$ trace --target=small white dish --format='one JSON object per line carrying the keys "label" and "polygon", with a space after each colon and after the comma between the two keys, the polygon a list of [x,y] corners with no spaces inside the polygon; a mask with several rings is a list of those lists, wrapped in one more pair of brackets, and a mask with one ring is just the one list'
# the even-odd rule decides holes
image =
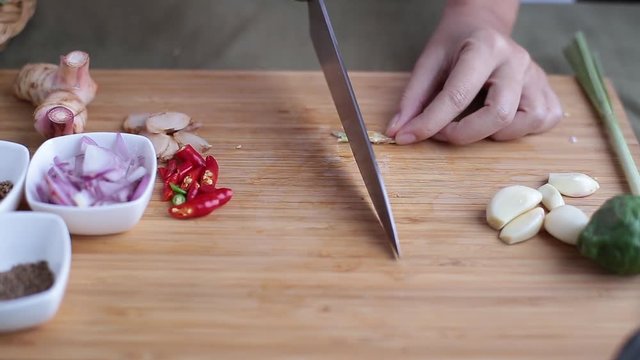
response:
{"label": "small white dish", "polygon": [[56,313],[62,300],[67,284],[71,261],[71,246],[69,233],[64,222],[59,216],[53,214],[18,211],[0,214],[0,271],[7,271],[16,265],[41,261],[46,261],[54,276],[54,281],[52,287],[42,292],[10,300],[0,300],[0,332],[16,331],[33,327],[50,320]]}
{"label": "small white dish", "polygon": [[37,184],[44,180],[44,175],[52,167],[54,157],[57,156],[61,159],[70,159],[80,153],[80,146],[82,137],[87,136],[94,140],[101,147],[112,148],[116,139],[116,133],[106,132],[98,132],[94,133],[84,133],[55,137],[44,142],[37,150],[33,156],[27,174],[25,188],[27,202],[32,210],[52,213],[62,216],[71,234],[84,235],[102,235],[119,233],[129,230],[137,224],[142,217],[152,195],[156,178],[157,166],[156,156],[152,143],[144,136],[125,133],[121,134],[127,146],[131,156],[144,156],[143,165],[151,177],[141,196],[134,200],[116,204],[88,207],[67,206],[47,203],[40,200],[37,193]]}
{"label": "small white dish", "polygon": [[13,185],[12,190],[6,195],[4,199],[0,200],[0,213],[16,210],[20,203],[22,197],[27,170],[29,163],[29,151],[25,146],[12,142],[0,140],[0,154],[2,154],[2,161],[0,161],[0,182],[5,181],[10,181]]}

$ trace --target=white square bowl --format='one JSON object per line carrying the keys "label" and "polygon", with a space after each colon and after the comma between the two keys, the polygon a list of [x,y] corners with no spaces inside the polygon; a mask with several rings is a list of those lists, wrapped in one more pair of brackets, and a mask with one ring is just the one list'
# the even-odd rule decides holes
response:
{"label": "white square bowl", "polygon": [[29,163],[29,150],[23,145],[7,141],[0,141],[0,154],[2,154],[2,161],[0,161],[0,182],[9,180],[13,185],[12,190],[6,195],[4,199],[0,200],[0,213],[16,210],[22,198],[26,174]]}
{"label": "white square bowl", "polygon": [[37,184],[43,181],[45,173],[52,167],[54,157],[57,156],[61,159],[70,159],[80,153],[80,146],[82,137],[87,136],[94,140],[101,147],[112,148],[116,139],[116,133],[106,132],[96,132],[61,136],[47,140],[39,147],[32,158],[26,177],[25,190],[27,202],[32,210],[57,214],[63,218],[70,232],[79,235],[102,235],[120,233],[129,230],[139,222],[149,202],[153,192],[157,169],[156,155],[152,144],[146,137],[132,134],[121,134],[127,146],[131,156],[143,156],[144,160],[143,165],[150,174],[150,181],[139,198],[123,203],[89,207],[80,207],[60,205],[47,203],[40,200],[37,191]]}
{"label": "white square bowl", "polygon": [[62,300],[67,284],[71,261],[71,246],[69,233],[64,221],[58,216],[53,214],[18,211],[0,214],[0,271],[7,271],[16,265],[41,261],[46,261],[54,276],[54,281],[52,287],[42,292],[10,300],[0,300],[0,332],[16,331],[36,326],[50,320],[56,313]]}

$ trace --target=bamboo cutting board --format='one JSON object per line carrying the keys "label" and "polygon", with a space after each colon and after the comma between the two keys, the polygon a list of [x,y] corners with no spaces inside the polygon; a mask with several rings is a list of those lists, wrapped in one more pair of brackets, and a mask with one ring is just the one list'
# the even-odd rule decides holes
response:
{"label": "bamboo cutting board", "polygon": [[[319,73],[127,71],[93,71],[100,93],[91,108],[87,131],[117,131],[125,115],[132,112],[170,110],[185,112],[205,124],[200,133],[214,144],[211,152],[221,163],[221,185],[233,188],[236,196],[227,206],[207,217],[189,222],[168,218],[166,203],[160,202],[160,184],[142,220],[132,231],[112,237],[73,237],[73,261],[67,292],[59,313],[51,322],[35,330],[0,336],[0,359],[263,359],[563,359],[609,359],[640,321],[640,279],[609,276],[578,254],[576,249],[542,234],[522,244],[506,247],[484,221],[484,207],[497,189],[510,184],[541,186],[549,172],[581,171],[597,178],[602,186],[594,196],[566,201],[590,214],[608,198],[628,190],[599,124],[572,77],[551,77],[569,116],[551,132],[507,143],[483,142],[461,148],[429,142],[411,146],[374,146],[390,194],[405,257],[394,262],[347,144],[338,144],[329,134],[340,125],[324,80]],[[392,115],[407,74],[358,73],[352,76],[368,128],[381,131]],[[25,143],[33,152],[41,142],[30,122],[31,105],[14,100],[8,89],[16,72],[3,71],[0,80],[0,138]],[[640,150],[627,122],[623,128],[637,160]]]}

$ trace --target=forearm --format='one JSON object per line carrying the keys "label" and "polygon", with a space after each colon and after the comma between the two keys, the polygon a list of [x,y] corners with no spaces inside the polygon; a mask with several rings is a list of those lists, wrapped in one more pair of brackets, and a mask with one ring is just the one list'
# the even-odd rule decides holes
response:
{"label": "forearm", "polygon": [[443,17],[447,18],[452,16],[458,19],[474,19],[492,25],[497,30],[505,34],[510,34],[516,20],[519,7],[519,0],[447,0],[444,11]]}

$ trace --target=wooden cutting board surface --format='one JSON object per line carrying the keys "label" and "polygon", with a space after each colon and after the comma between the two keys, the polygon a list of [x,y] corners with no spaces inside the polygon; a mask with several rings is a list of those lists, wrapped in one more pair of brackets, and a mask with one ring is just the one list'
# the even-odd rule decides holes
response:
{"label": "wooden cutting board surface", "polygon": [[[228,205],[208,217],[191,221],[176,221],[167,216],[167,204],[159,201],[160,184],[142,220],[132,231],[114,236],[96,237],[73,236],[73,261],[67,292],[60,310],[52,321],[34,330],[0,336],[0,359],[209,359],[213,358],[344,359],[609,359],[640,321],[640,279],[609,276],[568,246],[543,233],[521,245],[505,246],[484,222],[484,207],[497,189],[510,184],[542,186],[549,172],[585,172],[597,178],[602,188],[592,197],[566,200],[590,214],[608,198],[628,189],[598,121],[572,77],[550,78],[569,116],[551,132],[507,143],[483,142],[460,148],[429,142],[411,146],[374,146],[389,191],[404,255],[401,261],[393,261],[347,144],[338,144],[330,134],[340,123],[320,73],[161,71],[93,71],[100,93],[91,107],[87,131],[117,131],[127,113],[166,110],[183,111],[205,124],[200,133],[214,145],[211,151],[221,163],[221,185],[233,188],[236,195]],[[384,130],[408,77],[404,74],[357,73],[352,78],[369,129]],[[42,141],[31,127],[31,105],[13,99],[9,89],[16,72],[0,71],[0,138],[26,144],[33,152]],[[625,120],[624,129],[637,161],[640,147]],[[617,100],[616,110],[625,118]]]}

